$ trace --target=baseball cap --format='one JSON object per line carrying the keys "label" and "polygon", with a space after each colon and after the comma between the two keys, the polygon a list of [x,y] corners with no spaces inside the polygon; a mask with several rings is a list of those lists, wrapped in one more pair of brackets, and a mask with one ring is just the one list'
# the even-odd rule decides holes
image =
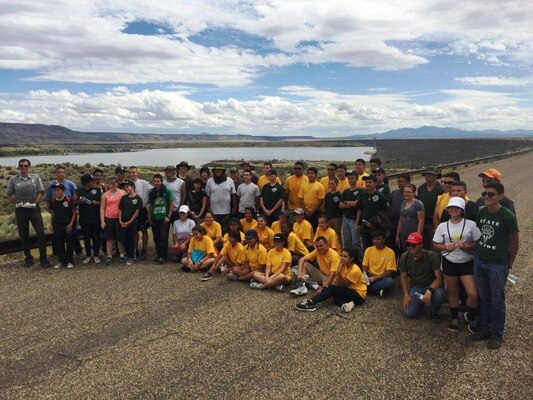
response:
{"label": "baseball cap", "polygon": [[133,181],[129,180],[125,180],[123,184],[125,187],[126,185],[135,187],[135,183]]}
{"label": "baseball cap", "polygon": [[276,241],[284,241],[285,239],[283,234],[279,233],[278,233],[274,235],[273,240]]}
{"label": "baseball cap", "polygon": [[376,174],[379,173],[385,174],[385,170],[381,167],[377,168],[373,170],[372,169],[372,174]]}
{"label": "baseball cap", "polygon": [[124,167],[119,165],[115,169],[115,173],[124,173],[128,170]]}
{"label": "baseball cap", "polygon": [[58,183],[57,183],[52,186],[54,190],[55,189],[60,189],[65,190],[65,188],[64,184]]}
{"label": "baseball cap", "polygon": [[175,171],[176,168],[175,167],[171,165],[167,165],[164,170],[166,171],[169,170]]}
{"label": "baseball cap", "polygon": [[84,185],[94,180],[94,177],[90,174],[85,174],[81,176],[80,180],[83,185]]}
{"label": "baseball cap", "polygon": [[237,218],[230,218],[228,222],[229,224],[233,224],[237,225],[240,224],[240,220]]}
{"label": "baseball cap", "polygon": [[495,179],[500,182],[502,181],[502,176],[500,172],[497,169],[491,168],[480,174],[477,176],[481,177],[485,176],[490,178]]}
{"label": "baseball cap", "polygon": [[180,205],[178,212],[181,213],[189,213],[190,210],[188,206],[186,205],[182,205],[181,207]]}
{"label": "baseball cap", "polygon": [[272,168],[268,173],[268,175],[277,175],[277,173],[276,169]]}
{"label": "baseball cap", "polygon": [[176,168],[185,167],[186,167],[188,171],[189,170],[191,169],[191,166],[189,165],[187,161],[181,161],[180,163],[176,165]]}
{"label": "baseball cap", "polygon": [[458,207],[464,210],[465,208],[465,200],[459,197],[451,197],[446,207],[450,207],[455,206],[453,207]]}
{"label": "baseball cap", "polygon": [[363,181],[372,180],[376,182],[377,182],[377,177],[373,174],[371,174],[367,176],[363,176],[362,179]]}
{"label": "baseball cap", "polygon": [[238,172],[238,169],[235,167],[231,167],[230,170],[230,172],[234,173]]}
{"label": "baseball cap", "polygon": [[301,208],[297,208],[293,210],[293,213],[296,214],[300,215],[304,215],[304,210]]}
{"label": "baseball cap", "polygon": [[406,241],[408,243],[416,244],[420,244],[423,243],[423,237],[420,233],[416,232],[410,233]]}
{"label": "baseball cap", "polygon": [[257,238],[258,236],[256,230],[252,229],[249,230],[245,232],[245,238],[249,239],[252,238]]}

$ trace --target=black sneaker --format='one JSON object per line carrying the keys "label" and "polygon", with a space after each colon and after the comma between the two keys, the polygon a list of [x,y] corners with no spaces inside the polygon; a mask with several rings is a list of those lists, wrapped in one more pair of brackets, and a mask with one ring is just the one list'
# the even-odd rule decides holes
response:
{"label": "black sneaker", "polygon": [[471,336],[472,341],[480,341],[490,339],[491,337],[490,333],[486,332],[483,332],[479,331]]}
{"label": "black sneaker", "polygon": [[34,261],[33,257],[29,257],[24,260],[23,267],[28,268],[32,266]]}
{"label": "black sneaker", "polygon": [[449,326],[449,330],[453,332],[459,332],[459,319],[452,319]]}
{"label": "black sneaker", "polygon": [[146,249],[142,249],[140,253],[139,258],[141,260],[146,260],[147,258],[147,254]]}
{"label": "black sneaker", "polygon": [[492,337],[488,340],[487,344],[487,348],[494,350],[495,350],[500,348],[502,343],[502,338]]}
{"label": "black sneaker", "polygon": [[203,281],[203,282],[211,280],[213,278],[213,274],[210,272],[206,272],[208,273],[205,273],[203,277],[202,276],[201,281]]}
{"label": "black sneaker", "polygon": [[468,318],[468,312],[465,312],[464,314],[464,318],[467,323],[467,326],[470,333],[474,334],[478,332],[478,323],[476,319],[470,320]]}
{"label": "black sneaker", "polygon": [[441,318],[439,314],[430,314],[430,317],[433,322],[439,322]]}
{"label": "black sneaker", "polygon": [[40,260],[40,267],[43,268],[51,268],[52,265],[50,263],[47,259],[42,259],[44,260]]}
{"label": "black sneaker", "polygon": [[182,271],[185,272],[191,272],[191,268],[189,266],[185,265],[184,264],[181,268]]}
{"label": "black sneaker", "polygon": [[303,303],[296,304],[296,309],[300,311],[305,311],[312,312],[316,311],[316,307],[314,303],[309,299],[307,299],[302,302]]}

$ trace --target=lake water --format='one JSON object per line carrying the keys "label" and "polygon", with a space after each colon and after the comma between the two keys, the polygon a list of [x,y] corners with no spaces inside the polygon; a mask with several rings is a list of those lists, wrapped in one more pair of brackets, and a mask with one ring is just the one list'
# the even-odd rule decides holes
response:
{"label": "lake water", "polygon": [[154,166],[176,165],[181,161],[185,161],[196,166],[200,166],[215,160],[266,160],[264,159],[317,161],[321,160],[354,162],[358,157],[369,161],[370,155],[365,153],[373,150],[373,147],[249,147],[223,148],[177,148],[155,149],[131,152],[101,153],[88,153],[57,155],[22,155],[14,157],[0,157],[0,165],[7,166],[15,166],[20,158],[29,158],[33,165],[45,163],[60,164],[68,162],[76,164],[83,164],[88,163],[95,165],[102,163],[107,165],[112,164]]}

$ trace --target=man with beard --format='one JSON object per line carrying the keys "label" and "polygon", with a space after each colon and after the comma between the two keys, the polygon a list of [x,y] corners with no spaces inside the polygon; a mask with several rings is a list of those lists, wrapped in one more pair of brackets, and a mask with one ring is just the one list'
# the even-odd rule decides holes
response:
{"label": "man with beard", "polygon": [[205,190],[210,202],[210,208],[217,222],[221,224],[224,232],[228,232],[228,224],[230,215],[236,215],[237,211],[236,192],[234,183],[232,179],[228,179],[225,173],[226,169],[221,166],[216,166],[212,168],[213,177],[208,179]]}
{"label": "man with beard", "polygon": [[186,196],[186,185],[185,181],[177,177],[175,168],[171,164],[165,168],[165,178],[163,179],[163,183],[166,188],[170,190],[173,195],[174,201],[174,207],[170,221],[170,225],[179,218],[178,210],[181,205],[185,204]]}

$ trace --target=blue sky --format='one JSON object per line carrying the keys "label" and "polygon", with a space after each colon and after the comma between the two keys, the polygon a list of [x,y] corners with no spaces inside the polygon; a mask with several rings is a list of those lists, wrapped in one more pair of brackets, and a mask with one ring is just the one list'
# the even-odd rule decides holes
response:
{"label": "blue sky", "polygon": [[533,8],[525,1],[507,1],[504,9],[498,1],[467,1],[452,7],[441,1],[413,1],[379,2],[243,0],[229,1],[112,1],[0,2],[0,121],[57,124],[80,130],[176,133],[215,132],[227,133],[312,135],[326,137],[381,132],[391,129],[431,125],[470,129],[532,129],[533,92]]}

